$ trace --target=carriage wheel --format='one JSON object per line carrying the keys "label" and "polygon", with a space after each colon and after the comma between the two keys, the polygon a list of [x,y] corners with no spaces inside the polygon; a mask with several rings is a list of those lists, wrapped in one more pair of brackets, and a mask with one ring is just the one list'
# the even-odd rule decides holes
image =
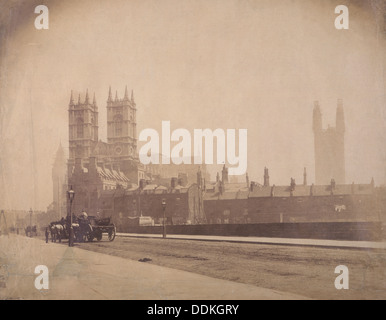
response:
{"label": "carriage wheel", "polygon": [[111,231],[109,231],[108,236],[109,241],[113,241],[115,239],[116,233],[116,229],[114,224],[113,227]]}
{"label": "carriage wheel", "polygon": [[98,232],[96,236],[97,241],[101,241],[102,237],[102,232]]}

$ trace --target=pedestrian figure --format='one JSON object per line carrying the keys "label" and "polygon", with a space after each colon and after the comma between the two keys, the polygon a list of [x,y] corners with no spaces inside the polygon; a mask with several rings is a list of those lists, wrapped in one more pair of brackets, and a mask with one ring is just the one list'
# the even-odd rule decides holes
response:
{"label": "pedestrian figure", "polygon": [[45,231],[46,243],[48,243],[49,234],[48,227],[46,227]]}

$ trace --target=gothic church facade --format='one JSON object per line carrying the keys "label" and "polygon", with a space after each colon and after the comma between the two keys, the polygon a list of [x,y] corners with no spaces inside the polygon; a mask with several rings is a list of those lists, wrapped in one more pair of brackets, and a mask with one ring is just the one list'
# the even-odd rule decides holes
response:
{"label": "gothic church facade", "polygon": [[332,179],[337,184],[345,184],[345,146],[344,142],[345,126],[343,103],[339,98],[337,105],[336,114],[336,126],[323,129],[322,120],[322,115],[319,103],[314,101],[313,118],[314,143],[315,153],[315,185],[329,185]]}
{"label": "gothic church facade", "polygon": [[131,184],[138,184],[140,179],[145,178],[145,169],[139,160],[137,150],[136,105],[132,91],[130,97],[126,86],[124,97],[118,99],[118,92],[113,99],[110,86],[106,105],[107,115],[107,142],[100,140],[98,133],[98,118],[99,112],[95,97],[91,100],[87,91],[83,102],[80,95],[75,103],[72,92],[68,109],[69,119],[69,158],[67,163],[68,177],[68,185],[74,188],[76,195],[74,210],[78,211],[87,208],[91,211],[98,211],[98,200],[102,191],[114,189],[121,187],[126,188]]}
{"label": "gothic church facade", "polygon": [[98,137],[98,108],[94,94],[92,102],[89,98],[88,92],[86,92],[85,100],[82,102],[79,95],[77,104],[75,103],[72,94],[70,99],[69,108],[69,151],[68,170],[70,178],[75,166],[75,159],[81,159],[83,167],[88,168],[90,161],[90,157],[95,157],[98,163],[117,168],[133,183],[138,184],[139,179],[144,178],[144,170],[140,164],[137,152],[136,113],[136,104],[134,100],[133,91],[130,98],[126,87],[123,99],[119,99],[117,92],[113,100],[110,87],[106,107],[107,111],[107,142],[101,141]]}

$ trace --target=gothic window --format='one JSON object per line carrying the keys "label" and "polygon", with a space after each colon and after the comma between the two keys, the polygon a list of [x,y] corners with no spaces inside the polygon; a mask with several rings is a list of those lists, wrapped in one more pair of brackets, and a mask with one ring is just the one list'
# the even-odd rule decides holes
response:
{"label": "gothic window", "polygon": [[79,138],[83,138],[84,134],[84,122],[82,118],[78,118],[76,121],[76,137]]}
{"label": "gothic window", "polygon": [[115,136],[121,136],[122,134],[122,115],[118,114],[114,117],[114,124],[115,132]]}

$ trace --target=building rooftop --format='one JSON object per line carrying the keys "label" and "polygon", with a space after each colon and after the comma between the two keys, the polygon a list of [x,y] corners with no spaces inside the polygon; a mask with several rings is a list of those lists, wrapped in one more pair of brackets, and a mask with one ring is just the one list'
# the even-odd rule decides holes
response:
{"label": "building rooftop", "polygon": [[333,189],[331,185],[296,185],[291,195],[291,186],[255,186],[253,191],[242,187],[237,190],[236,184],[225,184],[225,190],[221,193],[218,188],[207,190],[204,195],[204,200],[224,200],[241,199],[265,197],[290,197],[292,196],[297,197],[312,196],[349,195],[362,195],[371,194],[374,192],[374,188],[372,184],[354,184],[336,185]]}

